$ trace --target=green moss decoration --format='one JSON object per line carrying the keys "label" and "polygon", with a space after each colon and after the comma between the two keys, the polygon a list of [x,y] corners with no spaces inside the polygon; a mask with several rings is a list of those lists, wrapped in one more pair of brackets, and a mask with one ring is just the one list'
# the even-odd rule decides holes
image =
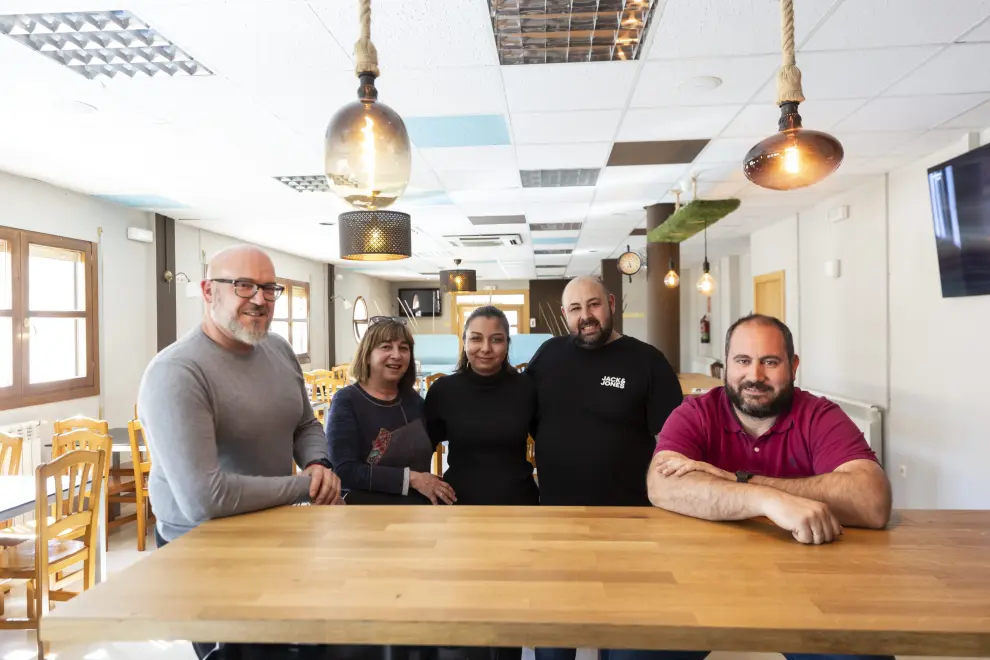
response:
{"label": "green moss decoration", "polygon": [[695,200],[682,207],[659,226],[650,231],[647,236],[649,242],[658,242],[679,243],[702,231],[707,226],[711,226],[737,209],[741,203],[739,199],[725,199],[723,200]]}

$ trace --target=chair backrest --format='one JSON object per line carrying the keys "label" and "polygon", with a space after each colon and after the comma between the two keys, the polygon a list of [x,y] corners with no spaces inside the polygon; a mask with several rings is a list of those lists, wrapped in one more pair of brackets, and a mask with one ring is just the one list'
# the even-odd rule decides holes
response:
{"label": "chair backrest", "polygon": [[[57,434],[53,436],[52,445],[52,459],[57,458],[71,451],[78,450],[105,450],[109,456],[112,452],[112,438],[107,434],[103,434],[84,429],[78,429],[71,431]],[[105,461],[105,476],[109,474],[110,461]]]}
{"label": "chair backrest", "polygon": [[17,476],[20,472],[21,456],[23,444],[23,438],[4,433],[0,433],[0,476]]}
{"label": "chair backrest", "polygon": [[143,432],[143,427],[140,421],[136,419],[128,422],[128,433],[130,445],[132,462],[136,484],[141,484],[143,489],[147,490],[147,478],[151,469],[151,457],[150,448],[147,441],[147,437]]}
{"label": "chair backrest", "polygon": [[343,387],[349,384],[349,376],[350,364],[344,364],[340,365],[335,365],[331,371],[331,375],[334,379],[342,384]]}
{"label": "chair backrest", "polygon": [[63,420],[58,420],[54,422],[54,434],[60,434],[79,429],[84,429],[105,435],[109,435],[109,426],[107,421],[94,419],[79,415]]}
{"label": "chair backrest", "polygon": [[314,382],[313,389],[313,401],[317,401],[325,403],[329,403],[337,388],[335,380],[331,377],[321,377]]}
{"label": "chair backrest", "polygon": [[526,372],[525,371],[528,366],[528,362],[522,362],[524,363],[517,364],[514,368],[520,373]]}
{"label": "chair backrest", "polygon": [[447,374],[440,373],[436,373],[426,377],[425,382],[426,389],[428,390],[433,383],[437,380]]}
{"label": "chair backrest", "polygon": [[712,378],[722,379],[724,374],[724,367],[723,363],[717,361],[710,364],[710,374]]}
{"label": "chair backrest", "polygon": [[[88,588],[95,583],[96,554],[100,497],[105,481],[100,475],[105,474],[108,466],[111,440],[104,435],[103,440],[95,440],[92,449],[71,450],[48,463],[39,465],[36,471],[36,565],[39,576],[49,576],[49,550],[53,541],[56,545],[63,535],[81,539],[88,551],[84,566],[84,588]],[[48,611],[49,579],[40,579],[38,583],[39,614]],[[54,481],[54,506],[50,508],[47,484],[50,478]]]}

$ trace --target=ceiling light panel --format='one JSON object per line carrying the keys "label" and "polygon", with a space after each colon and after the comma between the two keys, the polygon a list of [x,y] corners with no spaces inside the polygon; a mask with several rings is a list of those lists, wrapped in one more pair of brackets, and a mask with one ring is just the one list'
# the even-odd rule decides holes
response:
{"label": "ceiling light panel", "polygon": [[628,60],[639,59],[651,17],[660,0],[488,0],[499,58],[502,65]]}
{"label": "ceiling light panel", "polygon": [[559,169],[553,170],[541,169],[539,170],[520,170],[521,183],[524,188],[575,187],[594,187],[597,183],[600,169]]}
{"label": "ceiling light panel", "polygon": [[127,77],[190,76],[212,75],[212,71],[197,61],[129,11],[112,10],[110,11],[0,15],[0,32],[89,79],[102,77],[113,78],[119,75]]}
{"label": "ceiling light panel", "polygon": [[530,223],[530,231],[577,231],[581,229],[583,223],[577,222],[562,222],[558,223]]}
{"label": "ceiling light panel", "polygon": [[299,192],[329,192],[326,176],[322,175],[305,175],[301,176],[287,176],[273,177],[278,181]]}
{"label": "ceiling light panel", "polygon": [[534,255],[541,256],[567,255],[572,253],[572,249],[538,249],[533,251]]}

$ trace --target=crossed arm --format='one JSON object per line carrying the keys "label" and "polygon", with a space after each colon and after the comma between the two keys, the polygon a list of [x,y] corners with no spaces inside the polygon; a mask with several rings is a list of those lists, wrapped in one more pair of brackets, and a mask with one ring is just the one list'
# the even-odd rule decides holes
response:
{"label": "crossed arm", "polygon": [[676,452],[662,450],[654,457],[648,476],[648,489],[651,502],[656,506],[690,516],[711,520],[740,520],[765,515],[780,525],[782,520],[793,522],[795,517],[801,517],[802,508],[810,510],[801,500],[825,505],[839,524],[857,527],[882,528],[888,523],[891,507],[890,485],[880,466],[873,461],[864,459],[852,460],[837,467],[833,472],[808,478],[788,479],[754,476],[748,484],[735,483],[735,475],[700,461],[693,461]]}

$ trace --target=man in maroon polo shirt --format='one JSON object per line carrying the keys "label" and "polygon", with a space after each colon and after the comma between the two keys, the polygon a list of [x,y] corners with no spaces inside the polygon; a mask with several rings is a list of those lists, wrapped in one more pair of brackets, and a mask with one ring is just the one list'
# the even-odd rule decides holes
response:
{"label": "man in maroon polo shirt", "polygon": [[735,322],[727,331],[725,386],[687,400],[671,414],[660,433],[648,476],[648,495],[655,506],[693,517],[718,521],[747,519],[764,515],[803,543],[825,544],[837,539],[844,526],[883,528],[889,519],[891,504],[890,484],[860,430],[837,405],[794,387],[799,360],[794,351],[792,335],[786,325],[770,316],[750,315]]}

